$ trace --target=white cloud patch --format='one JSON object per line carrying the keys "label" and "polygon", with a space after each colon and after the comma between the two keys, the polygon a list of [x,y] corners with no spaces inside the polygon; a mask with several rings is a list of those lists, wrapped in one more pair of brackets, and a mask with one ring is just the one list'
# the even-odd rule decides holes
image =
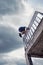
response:
{"label": "white cloud patch", "polygon": [[13,50],[15,50],[21,47],[23,47],[23,43],[21,39],[19,37],[17,30],[16,30],[10,26],[9,27],[5,27],[8,25],[4,26],[0,24],[0,53],[4,53],[9,52]]}
{"label": "white cloud patch", "polygon": [[[25,0],[16,0],[15,1],[13,0],[13,1],[11,1],[13,4],[9,4],[9,6],[8,6],[8,3],[10,0],[9,1],[6,0],[5,2],[1,1],[6,4],[7,3],[7,6],[5,5],[7,9],[7,7],[10,7],[9,9],[11,8],[13,10],[14,8],[19,9],[17,10],[19,12],[15,14],[15,11],[14,12],[12,12],[13,14],[10,13],[10,14],[7,14],[8,12],[6,12],[6,15],[0,16],[0,17],[3,17],[1,18],[1,23],[7,25],[8,24],[10,26],[12,24],[13,27],[15,27],[17,29],[18,27],[20,27],[20,26],[28,26],[29,23],[32,16],[31,16],[33,12],[33,8],[31,7],[32,6],[25,1]],[[10,6],[10,5],[12,5]],[[11,6],[13,6],[11,7]],[[14,2],[14,3],[13,2]],[[18,6],[18,7],[17,7]],[[5,7],[4,7],[5,8]],[[2,8],[3,9],[3,8]],[[13,8],[13,9],[12,8]],[[6,10],[5,11],[6,11]]]}
{"label": "white cloud patch", "polygon": [[[19,14],[20,12],[20,14],[24,13],[26,7],[27,8],[28,8],[27,3],[25,0],[0,0],[0,14],[5,14],[3,15],[8,14]],[[29,10],[30,10],[30,9],[29,8]]]}
{"label": "white cloud patch", "polygon": [[[24,55],[24,50],[25,49],[21,48],[15,51],[10,52],[5,54],[6,53],[0,54],[0,64],[9,65],[26,65],[25,56],[24,57],[25,53]],[[22,53],[21,54],[21,52],[22,52]]]}
{"label": "white cloud patch", "polygon": [[43,13],[43,6],[39,4],[36,8],[33,8],[36,10],[42,13]]}
{"label": "white cloud patch", "polygon": [[[37,10],[41,12],[43,12],[43,8],[41,4],[38,4],[39,2],[37,1],[36,3],[35,0],[34,0],[34,3],[33,0],[30,0],[31,1],[31,3],[28,2],[29,0],[0,0],[0,26],[8,27],[8,29],[11,28],[16,31],[15,33],[13,31],[11,36],[11,32],[10,32],[11,30],[8,31],[8,30],[7,31],[8,33],[7,33],[8,35],[7,36],[5,34],[6,31],[4,32],[4,34],[2,33],[2,36],[4,35],[4,37],[2,37],[4,41],[6,40],[8,42],[9,41],[8,38],[10,38],[13,39],[17,41],[14,41],[15,43],[17,43],[17,44],[15,44],[14,43],[12,44],[11,40],[10,40],[10,43],[7,43],[8,45],[6,45],[6,43],[4,43],[4,45],[3,45],[3,42],[0,36],[0,45],[2,45],[2,46],[0,46],[1,50],[0,50],[1,52],[7,52],[7,53],[0,53],[0,65],[25,65],[27,63],[25,62],[25,54],[23,48],[20,48],[15,50],[15,45],[16,47],[20,47],[22,45],[22,42],[18,36],[18,32],[16,30],[18,30],[18,29],[20,26],[28,26],[29,23],[33,14],[34,10]],[[43,61],[43,59],[41,60],[41,62],[40,61],[39,59],[37,61],[35,59],[33,60],[34,61],[34,64],[41,65],[43,64],[42,60]],[[17,45],[18,43],[21,43],[20,45]],[[15,37],[12,36],[13,34],[16,34],[14,35]],[[37,62],[39,60],[39,62],[40,64],[38,64],[38,62]],[[11,37],[9,37],[9,34]],[[4,38],[6,36],[5,40]],[[35,4],[37,4],[36,6]],[[8,51],[10,51],[9,53]],[[17,35],[17,38],[16,35]],[[10,47],[8,48],[8,47]],[[3,49],[3,48],[5,48]],[[11,50],[11,49],[13,49]],[[33,3],[32,2],[33,2]],[[33,5],[34,5],[34,6]],[[16,33],[17,32],[17,33]],[[1,34],[0,34],[1,35]],[[16,37],[16,38],[15,37]],[[16,45],[17,45],[17,46]],[[8,46],[8,47],[7,46]],[[42,64],[41,63],[42,63]]]}
{"label": "white cloud patch", "polygon": [[[25,55],[23,50],[23,48],[20,48],[22,46],[22,42],[21,39],[18,37],[18,31],[15,30],[18,30],[18,29],[20,26],[28,26],[29,22],[31,18],[31,16],[33,12],[33,8],[31,7],[32,6],[25,1],[25,0],[0,0],[0,28],[2,29],[0,30],[0,36],[2,36],[0,37],[0,44],[1,45],[0,48],[2,49],[0,50],[0,65],[25,65],[25,57],[24,56]],[[19,49],[18,50],[15,50],[17,48],[19,47]],[[5,28],[7,29],[5,30]],[[12,28],[13,30],[11,30]],[[4,28],[4,27],[6,27]],[[9,29],[9,28],[11,28]],[[3,37],[1,38],[1,37]],[[1,27],[2,27],[2,28]],[[3,28],[4,28],[4,29]],[[7,35],[7,36],[6,35]],[[16,36],[17,35],[17,36]],[[3,42],[2,42],[3,41]],[[17,44],[16,43],[17,43]],[[20,45],[19,45],[20,44]],[[14,51],[13,50],[14,50]],[[6,53],[7,52],[7,53]]]}
{"label": "white cloud patch", "polygon": [[32,58],[33,64],[34,65],[36,64],[37,65],[42,65],[43,63],[43,58],[37,58],[34,57]]}
{"label": "white cloud patch", "polygon": [[[13,28],[15,31],[18,30],[18,29],[20,26],[28,26],[29,22],[31,18],[31,15],[33,11],[33,8],[31,7],[31,5],[27,4],[27,2],[25,0],[12,0],[11,2],[10,0],[6,0],[5,2],[4,0],[1,0],[0,6],[1,5],[1,8],[0,11],[2,10],[2,14],[0,14],[0,26],[4,26],[9,28],[10,27]],[[12,9],[13,10],[15,8],[17,9],[18,13],[15,11],[9,14],[9,12]],[[16,38],[12,36],[12,38],[14,38],[16,43],[17,37],[20,38],[17,36]],[[10,32],[6,34],[10,35]],[[3,49],[1,48],[2,49],[1,52],[3,52]],[[6,9],[9,10],[9,11],[6,11]],[[6,38],[5,39],[8,38],[9,36],[8,37],[6,36]],[[17,31],[17,35],[18,35],[18,31]],[[16,35],[16,33],[14,33],[14,35]],[[4,33],[6,32],[6,29]],[[20,40],[21,41],[19,38],[18,41]],[[9,9],[7,9],[8,7]],[[2,33],[3,36],[3,33]],[[3,3],[1,4],[1,3]],[[9,9],[11,9],[9,10]],[[0,41],[0,42],[2,42]],[[14,42],[13,43],[14,44]],[[6,50],[4,49],[4,50]],[[13,2],[14,2],[14,3]],[[3,6],[2,5],[3,5]],[[12,8],[13,8],[13,9]],[[3,14],[4,13],[4,14]],[[10,30],[10,29],[9,29]],[[5,35],[5,34],[4,34]],[[13,35],[13,34],[12,34]],[[11,42],[11,41],[10,41]],[[7,43],[7,42],[6,42]],[[20,43],[20,42],[19,42]],[[22,43],[22,42],[21,42]],[[4,44],[5,45],[5,44]]]}
{"label": "white cloud patch", "polygon": [[27,0],[29,4],[30,2],[31,5],[34,10],[34,11],[38,11],[43,13],[43,0]]}

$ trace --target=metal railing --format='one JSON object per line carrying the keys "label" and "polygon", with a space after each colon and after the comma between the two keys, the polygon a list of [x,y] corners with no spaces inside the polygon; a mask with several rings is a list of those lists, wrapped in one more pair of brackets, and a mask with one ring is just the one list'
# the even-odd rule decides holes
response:
{"label": "metal railing", "polygon": [[[32,40],[34,34],[41,21],[43,17],[43,15],[40,13],[38,13],[34,21],[33,22],[32,26],[31,26],[29,31],[28,31],[26,35],[24,35],[23,40],[25,43],[25,44],[29,44],[28,43],[30,39]],[[30,23],[31,25],[31,22]]]}

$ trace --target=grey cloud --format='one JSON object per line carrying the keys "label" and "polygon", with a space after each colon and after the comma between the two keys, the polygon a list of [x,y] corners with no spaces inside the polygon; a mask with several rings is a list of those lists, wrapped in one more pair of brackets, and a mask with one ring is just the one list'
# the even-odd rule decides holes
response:
{"label": "grey cloud", "polygon": [[3,65],[8,64],[4,61],[1,61],[0,64],[1,65]]}
{"label": "grey cloud", "polygon": [[0,15],[6,14],[10,14],[15,13],[13,14],[22,13],[22,10],[24,10],[23,5],[21,2],[23,0],[0,0]]}
{"label": "grey cloud", "polygon": [[33,58],[34,59],[33,64],[34,65],[42,65],[43,63],[43,59],[41,58],[37,59]]}
{"label": "grey cloud", "polygon": [[16,60],[15,64],[20,65],[26,65],[26,62],[22,59],[21,59],[17,61]]}
{"label": "grey cloud", "polygon": [[[4,55],[1,59],[0,57],[0,65],[26,65],[26,64],[25,60],[16,58],[12,58],[8,59],[9,58],[4,59],[3,57],[5,57]],[[37,59],[34,58],[33,65],[36,65],[34,64],[39,65],[43,65],[43,59],[42,58],[40,59],[41,58]],[[7,56],[6,55],[6,57],[7,57]]]}
{"label": "grey cloud", "polygon": [[[43,4],[43,0],[32,0],[34,1],[28,0],[30,3],[33,3],[33,6],[35,4],[40,4],[38,3]],[[36,6],[37,6],[38,5],[36,5]]]}
{"label": "grey cloud", "polygon": [[31,1],[33,0],[28,0],[28,1],[33,7],[37,7],[38,5],[43,6],[43,0],[35,0]]}
{"label": "grey cloud", "polygon": [[9,27],[0,26],[0,53],[8,52],[19,48],[22,47],[23,47],[23,43],[20,38],[19,39],[18,32],[17,31]]}
{"label": "grey cloud", "polygon": [[31,5],[34,10],[34,11],[38,11],[43,13],[43,0],[27,0],[28,3],[31,4]]}
{"label": "grey cloud", "polygon": [[26,64],[25,60],[21,59],[19,59],[15,58],[10,60],[11,59],[4,59],[2,58],[0,62],[0,65],[26,65]]}

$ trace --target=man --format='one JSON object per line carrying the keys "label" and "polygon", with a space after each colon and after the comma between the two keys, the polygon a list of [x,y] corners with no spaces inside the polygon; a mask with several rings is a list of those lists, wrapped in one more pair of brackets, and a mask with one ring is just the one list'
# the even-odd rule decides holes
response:
{"label": "man", "polygon": [[25,27],[20,27],[19,30],[20,33],[19,34],[20,37],[22,37],[22,35],[26,33],[28,29],[29,31],[29,28]]}

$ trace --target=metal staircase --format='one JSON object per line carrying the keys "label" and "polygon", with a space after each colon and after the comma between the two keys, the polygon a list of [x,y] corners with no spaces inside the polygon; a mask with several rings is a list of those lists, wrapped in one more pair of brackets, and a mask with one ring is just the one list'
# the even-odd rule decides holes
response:
{"label": "metal staircase", "polygon": [[25,54],[27,65],[33,65],[31,58],[32,57],[40,57],[41,58],[42,57],[43,59],[43,13],[41,13],[37,11],[35,11],[35,12],[30,23],[28,27],[30,28],[30,31],[29,29],[25,35],[24,34],[23,40],[25,44]]}

